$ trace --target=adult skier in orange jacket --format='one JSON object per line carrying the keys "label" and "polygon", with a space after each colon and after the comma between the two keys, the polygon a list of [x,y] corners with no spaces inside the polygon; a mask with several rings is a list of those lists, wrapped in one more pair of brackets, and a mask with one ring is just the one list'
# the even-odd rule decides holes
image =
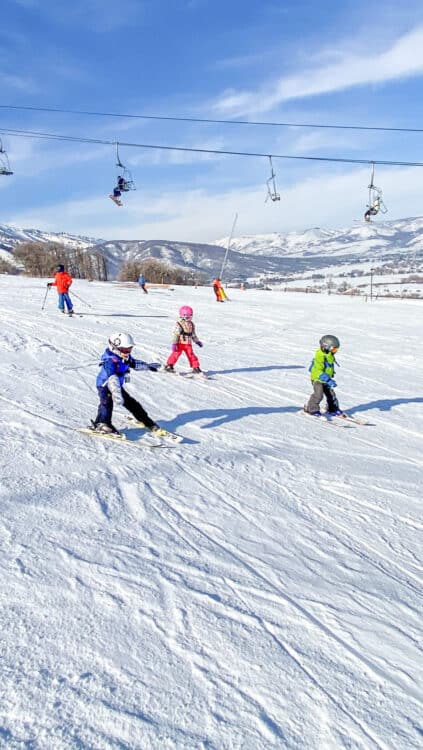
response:
{"label": "adult skier in orange jacket", "polygon": [[69,316],[73,315],[73,305],[68,292],[73,280],[70,274],[65,271],[64,266],[60,264],[57,269],[53,282],[48,282],[47,287],[56,286],[58,294],[58,307],[61,312],[65,314],[65,303]]}
{"label": "adult skier in orange jacket", "polygon": [[216,301],[218,302],[222,302],[226,299],[226,295],[221,283],[220,278],[218,277],[217,276],[213,283],[213,289],[216,297]]}

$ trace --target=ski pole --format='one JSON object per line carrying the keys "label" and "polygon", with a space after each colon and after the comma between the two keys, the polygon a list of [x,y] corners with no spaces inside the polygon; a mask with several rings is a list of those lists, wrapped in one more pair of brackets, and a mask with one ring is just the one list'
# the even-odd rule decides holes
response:
{"label": "ski pole", "polygon": [[41,309],[42,311],[44,308],[45,304],[48,293],[49,292],[50,286],[47,285],[47,289],[44,298],[43,303]]}
{"label": "ski pole", "polygon": [[92,305],[87,302],[80,297],[72,290],[72,295],[74,296],[80,301],[84,304],[91,308],[92,308]]}

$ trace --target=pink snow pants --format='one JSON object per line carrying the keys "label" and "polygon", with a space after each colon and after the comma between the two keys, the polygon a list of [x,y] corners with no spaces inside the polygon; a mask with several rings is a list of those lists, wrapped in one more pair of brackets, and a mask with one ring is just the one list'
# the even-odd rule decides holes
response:
{"label": "pink snow pants", "polygon": [[192,368],[196,368],[200,366],[199,361],[197,357],[194,352],[191,344],[178,343],[177,346],[178,347],[176,352],[172,352],[167,361],[167,365],[174,365],[178,360],[184,351],[188,359],[189,363]]}

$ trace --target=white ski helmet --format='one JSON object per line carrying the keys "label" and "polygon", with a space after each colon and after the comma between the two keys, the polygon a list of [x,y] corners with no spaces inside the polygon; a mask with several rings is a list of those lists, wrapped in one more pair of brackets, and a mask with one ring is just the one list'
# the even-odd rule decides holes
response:
{"label": "white ski helmet", "polygon": [[121,332],[122,333],[112,333],[109,337],[109,345],[111,350],[119,356],[124,359],[128,358],[135,344],[133,338],[130,334]]}

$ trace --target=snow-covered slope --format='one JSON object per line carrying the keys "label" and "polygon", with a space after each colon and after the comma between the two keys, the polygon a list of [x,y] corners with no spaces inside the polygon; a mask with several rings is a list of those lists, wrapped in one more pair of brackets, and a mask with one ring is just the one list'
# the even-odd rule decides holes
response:
{"label": "snow-covered slope", "polygon": [[[5,748],[165,750],[233,749],[252,750],[420,750],[422,697],[421,532],[423,397],[420,303],[383,301],[371,304],[352,298],[230,290],[231,303],[216,304],[211,288],[139,291],[108,284],[74,281],[75,303],[85,316],[71,319],[58,313],[53,289],[40,312],[46,286],[42,280],[0,276],[0,501],[0,650],[0,746]],[[213,372],[213,380],[202,382],[160,373],[136,372],[127,387],[160,423],[184,436],[186,442],[175,448],[152,449],[101,441],[73,431],[95,416],[97,363],[111,330],[128,329],[139,343],[134,354],[147,360],[166,361],[176,312],[181,304],[192,304],[203,347],[199,352],[203,369]],[[337,427],[296,414],[310,391],[308,365],[321,333],[335,332],[341,340],[337,393],[343,406],[375,425]],[[117,409],[113,419],[118,427],[129,426],[124,411]]]}

